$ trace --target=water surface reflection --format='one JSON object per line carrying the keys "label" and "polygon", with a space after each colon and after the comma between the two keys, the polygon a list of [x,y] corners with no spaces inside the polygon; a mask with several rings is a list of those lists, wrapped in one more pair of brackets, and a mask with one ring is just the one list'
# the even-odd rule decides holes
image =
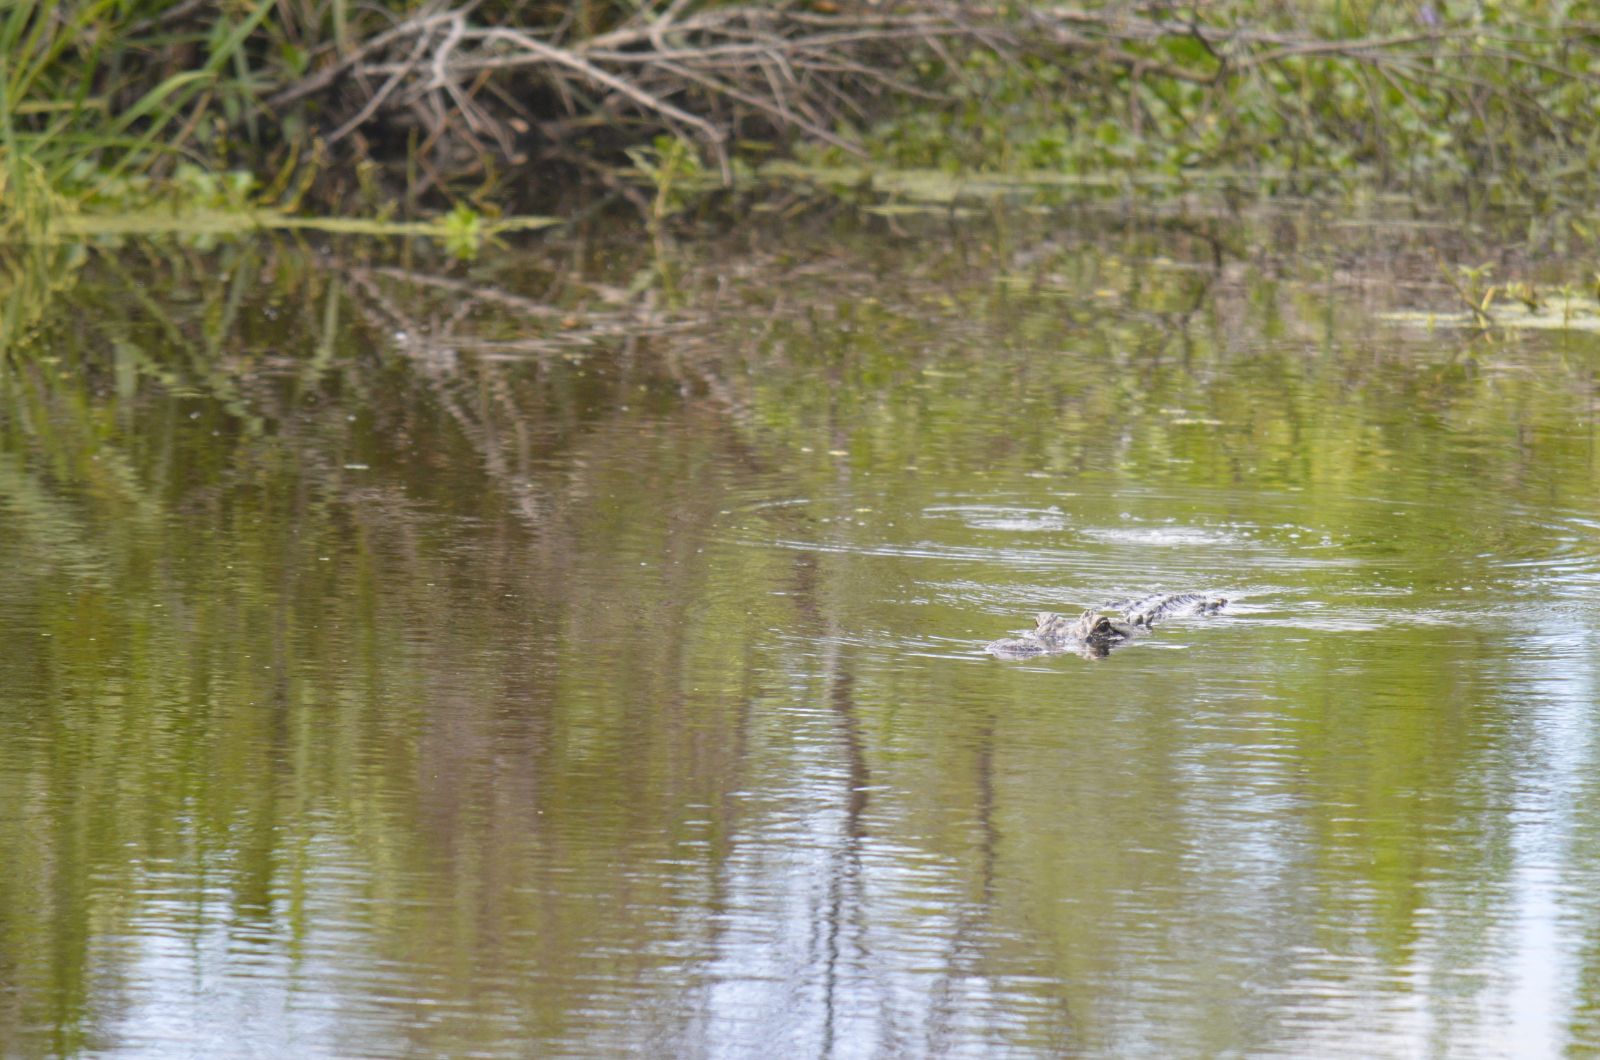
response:
{"label": "water surface reflection", "polygon": [[[1187,252],[1180,236],[1122,231],[1080,244],[841,236],[695,264],[682,308],[520,333],[515,298],[457,313],[458,289],[404,288],[406,274],[242,247],[141,279],[185,294],[153,322],[110,265],[84,279],[45,356],[6,367],[0,396],[0,791],[0,1040],[9,1054],[884,1055],[1544,1054],[1600,1048],[1600,768],[1594,743],[1600,549],[1594,340],[1550,335],[1483,348],[1373,333],[1369,303],[1261,275],[1139,266]],[[1155,589],[1217,591],[1234,602],[1217,620],[1169,623],[1111,657],[994,661],[980,648],[1041,609],[1067,610]],[[536,260],[485,264],[475,282],[519,297],[550,285]]]}

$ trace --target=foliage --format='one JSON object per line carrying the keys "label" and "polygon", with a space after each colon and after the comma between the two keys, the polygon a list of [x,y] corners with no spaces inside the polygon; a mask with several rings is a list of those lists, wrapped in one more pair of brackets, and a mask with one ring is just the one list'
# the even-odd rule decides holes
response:
{"label": "foliage", "polygon": [[[164,27],[173,5],[149,0],[118,3],[106,0],[59,4],[28,0],[10,0],[0,17],[0,123],[5,124],[5,154],[32,160],[56,188],[82,193],[190,150],[207,147],[218,158],[230,117],[252,102],[247,50],[272,7],[271,0],[217,4],[204,34],[172,34]],[[149,53],[162,61],[140,62]]]}
{"label": "foliage", "polygon": [[1483,203],[1544,205],[1592,191],[1600,140],[1592,103],[1600,78],[1600,33],[1594,4],[1541,2],[1275,5],[1245,0],[1229,1],[1108,21],[1093,44],[1075,50],[1075,63],[1063,64],[1058,49],[1036,46],[1008,55],[984,48],[919,56],[917,70],[925,85],[948,85],[952,103],[943,109],[912,105],[871,131],[872,152],[899,166],[972,171],[1058,170],[1084,174],[1242,170],[1268,190],[1348,189],[1361,185],[1431,196],[1466,191]]}
{"label": "foliage", "polygon": [[480,247],[483,236],[482,220],[476,212],[463,204],[459,204],[443,219],[446,249],[459,260],[470,260],[475,257]]}
{"label": "foliage", "polygon": [[630,148],[627,153],[634,167],[649,180],[655,191],[650,215],[653,225],[658,226],[669,217],[682,211],[687,203],[685,188],[703,181],[705,174],[692,144],[678,137],[658,136],[652,146]]}
{"label": "foliage", "polygon": [[[1162,175],[1181,185],[1190,173],[1234,171],[1265,192],[1368,188],[1427,195],[1467,193],[1475,205],[1574,203],[1593,190],[1600,137],[1591,106],[1600,78],[1600,8],[1590,0],[1281,3],[1227,0],[1197,6],[1021,3],[980,7],[924,0],[868,5],[777,3],[498,0],[482,4],[295,4],[253,0],[200,4],[156,0],[9,0],[0,7],[0,167],[13,190],[27,177],[78,208],[138,210],[176,203],[213,209],[298,204],[313,182],[323,207],[380,212],[401,203],[471,201],[479,210],[595,176],[614,187],[642,174],[657,193],[647,209],[657,226],[705,176],[731,181],[742,153],[798,140],[806,158],[963,172],[1043,171],[1076,176]],[[0,237],[15,236],[39,208],[11,195],[0,200]]]}

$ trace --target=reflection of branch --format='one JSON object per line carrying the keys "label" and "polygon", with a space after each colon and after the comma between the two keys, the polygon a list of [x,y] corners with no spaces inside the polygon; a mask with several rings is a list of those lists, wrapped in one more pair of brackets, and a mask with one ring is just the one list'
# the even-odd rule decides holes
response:
{"label": "reflection of branch", "polygon": [[489,302],[507,307],[525,315],[547,317],[558,315],[561,311],[557,307],[495,288],[438,275],[393,267],[377,267],[369,269],[351,269],[351,273],[357,275],[382,276],[416,286],[438,288],[467,296],[469,301]]}
{"label": "reflection of branch", "polygon": [[[478,351],[490,360],[506,360],[521,355],[558,352],[595,345],[598,341],[685,329],[692,325],[688,320],[671,320],[654,310],[643,298],[629,301],[627,294],[600,283],[586,284],[598,301],[618,306],[603,309],[591,303],[580,307],[561,307],[490,286],[391,266],[347,269],[357,288],[385,318],[385,325],[406,335],[402,345],[406,353],[448,362],[464,349]],[[452,315],[446,326],[425,327],[413,313],[389,296],[380,279],[412,288],[432,289],[459,296],[453,303]],[[478,308],[489,304],[507,310],[526,321],[539,321],[540,334],[511,338],[488,338],[457,328]]]}
{"label": "reflection of branch", "polygon": [[[534,434],[529,415],[512,386],[517,376],[508,374],[502,362],[537,360],[631,337],[690,327],[689,320],[670,320],[653,309],[646,298],[630,299],[604,284],[587,284],[592,298],[588,303],[563,307],[482,284],[394,267],[352,267],[345,270],[353,303],[375,331],[390,336],[395,350],[419,367],[417,375],[478,455],[487,474],[503,487],[520,515],[532,525],[547,515],[513,464],[515,455],[527,448],[517,442]],[[480,310],[493,307],[502,324],[509,314],[519,335],[511,339],[482,333],[477,324]]]}

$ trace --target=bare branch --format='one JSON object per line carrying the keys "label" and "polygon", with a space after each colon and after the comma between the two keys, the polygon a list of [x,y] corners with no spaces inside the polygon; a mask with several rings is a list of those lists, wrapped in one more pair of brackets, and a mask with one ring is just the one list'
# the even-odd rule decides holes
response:
{"label": "bare branch", "polygon": [[[428,147],[451,152],[421,164],[430,182],[472,163],[484,170],[492,153],[521,157],[515,135],[535,131],[545,142],[531,147],[535,158],[602,152],[601,164],[620,155],[618,141],[667,131],[691,137],[712,149],[726,179],[732,174],[728,146],[745,126],[789,128],[856,154],[860,150],[838,131],[846,120],[871,122],[874,100],[943,97],[944,87],[921,83],[917,58],[938,57],[946,72],[944,85],[962,81],[968,57],[985,52],[1010,65],[1032,60],[1123,70],[1131,82],[1195,84],[1213,89],[1198,106],[1211,107],[1234,77],[1295,78],[1306,61],[1345,65],[1363,84],[1375,112],[1374,85],[1398,86],[1413,109],[1429,93],[1481,118],[1511,113],[1557,135],[1573,135],[1572,120],[1558,121],[1528,84],[1493,76],[1494,65],[1519,66],[1544,79],[1600,84],[1583,63],[1553,59],[1546,38],[1511,27],[1425,26],[1409,32],[1335,39],[1214,22],[1216,7],[1141,3],[1085,8],[1054,5],[910,0],[835,13],[753,2],[701,6],[690,0],[640,0],[626,21],[590,39],[574,38],[571,18],[541,31],[476,22],[477,0],[431,0],[423,8],[269,98],[276,108],[316,95],[331,97],[327,111],[344,116],[328,138],[335,144],[369,123],[388,120],[423,131]],[[1594,56],[1588,27],[1573,22],[1570,47]],[[619,133],[597,148],[589,134],[606,126]],[[1168,42],[1199,44],[1184,51],[1163,47]]]}

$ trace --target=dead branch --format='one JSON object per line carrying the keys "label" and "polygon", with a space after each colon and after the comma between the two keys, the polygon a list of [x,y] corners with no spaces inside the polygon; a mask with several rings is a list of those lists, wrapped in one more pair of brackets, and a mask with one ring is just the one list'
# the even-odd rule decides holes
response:
{"label": "dead branch", "polygon": [[[1326,39],[1242,26],[1206,24],[1203,4],[1179,19],[1169,4],[1108,5],[1100,9],[976,4],[926,0],[834,13],[799,9],[783,2],[695,8],[693,0],[640,3],[633,17],[593,38],[574,38],[570,19],[541,32],[529,28],[479,24],[472,0],[445,11],[436,0],[297,82],[283,87],[268,102],[276,108],[319,95],[340,118],[327,139],[333,144],[378,121],[408,127],[424,143],[485,170],[490,157],[520,158],[519,138],[536,131],[541,156],[571,155],[600,126],[637,136],[666,131],[700,142],[717,158],[725,179],[732,175],[728,146],[746,122],[802,134],[859,154],[849,129],[870,119],[875,99],[938,96],[937,86],[919,82],[914,57],[937,57],[958,82],[964,57],[979,49],[1012,64],[1028,56],[1121,69],[1129,79],[1179,81],[1220,90],[1240,76],[1291,72],[1309,61],[1351,64],[1390,82],[1449,94],[1463,110],[1480,110],[1488,102],[1535,118],[1552,131],[1560,126],[1526,89],[1476,76],[1472,61],[1520,65],[1547,78],[1560,76],[1600,83],[1580,65],[1557,69],[1512,29],[1496,35],[1475,27],[1430,26],[1387,35]],[[1160,45],[1181,39],[1200,43],[1202,54],[1179,64]],[[430,173],[460,168],[436,158],[422,167]],[[1581,37],[1571,46],[1596,51],[1593,41]],[[540,112],[533,99],[554,100]]]}
{"label": "dead branch", "polygon": [[705,144],[718,158],[725,178],[732,177],[726,145],[739,123],[753,117],[859,154],[859,146],[842,130],[864,113],[855,103],[887,94],[930,94],[894,73],[898,60],[922,42],[971,37],[974,28],[964,18],[943,9],[921,13],[822,16],[775,7],[729,7],[688,14],[689,0],[673,0],[654,16],[644,4],[636,18],[592,39],[572,41],[523,29],[472,24],[466,8],[449,11],[425,8],[270,98],[269,106],[282,107],[314,95],[338,94],[348,113],[327,137],[334,144],[373,121],[397,121],[419,126],[425,144],[467,143],[476,154],[513,155],[516,136],[530,126],[499,103],[490,109],[467,87],[474,79],[495,78],[494,95],[526,99],[528,88],[542,87],[562,102],[569,116],[539,123],[546,138],[558,142],[573,131],[642,118]]}

